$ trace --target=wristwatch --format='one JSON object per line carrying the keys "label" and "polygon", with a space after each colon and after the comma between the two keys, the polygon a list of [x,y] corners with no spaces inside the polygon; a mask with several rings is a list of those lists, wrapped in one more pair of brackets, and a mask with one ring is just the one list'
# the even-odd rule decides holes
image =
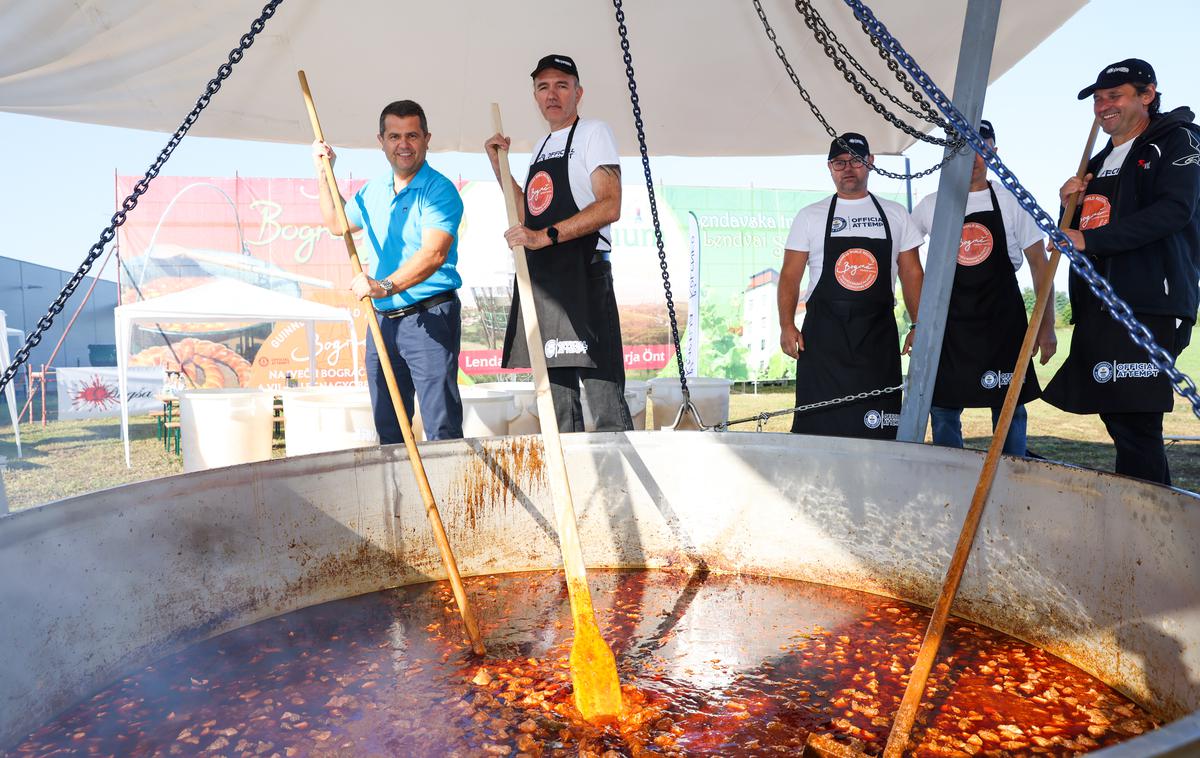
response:
{"label": "wristwatch", "polygon": [[550,245],[557,245],[559,240],[559,232],[555,226],[551,225],[546,228],[546,233],[550,241]]}
{"label": "wristwatch", "polygon": [[378,280],[381,288],[384,290],[385,296],[388,296],[392,294],[395,288],[395,284],[387,278]]}

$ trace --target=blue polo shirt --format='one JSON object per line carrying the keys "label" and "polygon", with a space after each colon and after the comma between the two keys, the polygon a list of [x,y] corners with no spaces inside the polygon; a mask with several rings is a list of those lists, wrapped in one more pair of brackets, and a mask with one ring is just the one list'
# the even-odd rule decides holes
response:
{"label": "blue polo shirt", "polygon": [[423,230],[441,229],[454,237],[444,264],[424,281],[391,296],[373,300],[379,310],[389,310],[402,307],[461,286],[461,277],[457,270],[457,235],[463,212],[463,203],[454,184],[430,166],[426,160],[407,186],[398,193],[394,192],[394,176],[392,172],[368,182],[345,205],[346,214],[351,224],[364,230],[375,252],[373,265],[370,272],[371,277],[379,280],[394,272],[421,247]]}

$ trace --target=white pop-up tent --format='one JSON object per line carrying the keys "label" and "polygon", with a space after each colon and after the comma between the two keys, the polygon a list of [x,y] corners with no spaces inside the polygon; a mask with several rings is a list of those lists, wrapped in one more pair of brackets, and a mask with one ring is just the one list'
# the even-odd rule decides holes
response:
{"label": "white pop-up tent", "polygon": [[[183,291],[117,307],[114,311],[118,367],[122,433],[127,465],[131,465],[128,425],[128,368],[133,329],[140,324],[199,322],[224,322],[237,323],[293,321],[305,324],[310,347],[309,356],[310,381],[315,382],[317,341],[315,322],[345,322],[351,335],[355,335],[353,317],[349,310],[292,297],[234,280],[222,279]],[[358,350],[352,349],[354,377],[358,376]]]}
{"label": "white pop-up tent", "polygon": [[[5,311],[0,310],[0,367],[7,367],[11,362],[8,342],[10,337],[21,338],[25,335],[19,330],[7,328]],[[21,458],[21,446],[16,405],[14,382],[10,381],[6,386],[5,390],[12,428],[14,433],[17,452],[17,456]]]}

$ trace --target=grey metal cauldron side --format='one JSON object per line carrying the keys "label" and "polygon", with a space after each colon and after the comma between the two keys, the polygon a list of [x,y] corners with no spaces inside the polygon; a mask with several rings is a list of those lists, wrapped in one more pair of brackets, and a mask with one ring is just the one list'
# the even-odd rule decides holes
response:
{"label": "grey metal cauldron side", "polygon": [[[198,640],[311,604],[444,576],[403,448],[390,446],[271,461],[144,482],[0,517],[0,745],[11,744],[70,704],[124,672]],[[923,446],[774,434],[640,432],[564,437],[587,562],[592,566],[694,567],[774,575],[842,586],[932,604],[982,463],[981,454]],[[1200,745],[1200,498],[1188,493],[1050,463],[1004,459],[954,612],[1039,645],[1110,683],[1171,725],[1102,753],[1107,756],[1181,754]],[[537,437],[507,437],[425,444],[421,451],[462,571],[465,575],[552,568],[559,564],[551,505]]]}

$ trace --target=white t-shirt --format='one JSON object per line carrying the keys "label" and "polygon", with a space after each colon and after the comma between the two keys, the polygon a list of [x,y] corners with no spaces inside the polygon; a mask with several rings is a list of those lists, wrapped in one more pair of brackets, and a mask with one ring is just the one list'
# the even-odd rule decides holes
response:
{"label": "white t-shirt", "polygon": [[[1008,256],[1015,270],[1019,270],[1023,262],[1025,248],[1043,239],[1043,235],[1031,216],[1023,210],[1014,195],[1005,186],[993,184],[1006,238]],[[932,226],[937,194],[936,191],[921,200],[915,208],[912,215],[913,223],[924,237],[929,236]],[[969,192],[964,215],[991,210],[992,205],[990,195],[987,189]]]}
{"label": "white t-shirt", "polygon": [[[823,267],[826,224],[831,200],[831,196],[801,209],[793,221],[785,246],[787,250],[808,252],[809,285],[801,300],[806,302],[820,278]],[[870,196],[858,199],[838,198],[830,231],[832,237],[863,237],[881,239],[885,238],[883,223]],[[892,287],[894,291],[898,271],[897,259],[900,252],[919,247],[924,238],[914,226],[906,209],[898,203],[882,198],[877,198],[886,215],[892,238]]]}
{"label": "white t-shirt", "polygon": [[1130,140],[1114,148],[1105,159],[1100,169],[1096,174],[1096,178],[1119,175],[1121,167],[1129,153],[1134,140]]}
{"label": "white t-shirt", "polygon": [[[598,120],[581,118],[576,127],[568,163],[569,183],[575,203],[581,210],[595,201],[591,180],[592,173],[599,167],[605,165],[620,165],[620,160],[613,132],[607,124]],[[542,147],[544,136],[535,142],[542,152],[531,155],[530,166],[540,160],[562,156],[571,127],[568,126],[552,133]],[[611,226],[605,226],[599,230],[601,238],[596,246],[598,250],[611,251]]]}

